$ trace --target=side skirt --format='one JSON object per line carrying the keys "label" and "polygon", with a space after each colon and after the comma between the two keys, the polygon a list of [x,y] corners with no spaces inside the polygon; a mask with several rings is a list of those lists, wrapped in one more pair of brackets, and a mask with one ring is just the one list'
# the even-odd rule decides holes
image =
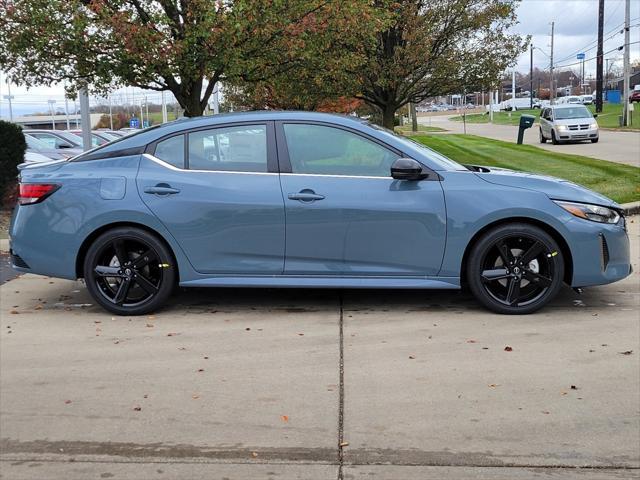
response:
{"label": "side skirt", "polygon": [[245,276],[241,277],[227,276],[217,276],[180,282],[181,287],[268,287],[291,288],[364,288],[397,289],[460,289],[460,277],[355,277],[315,276],[311,277],[297,276]]}

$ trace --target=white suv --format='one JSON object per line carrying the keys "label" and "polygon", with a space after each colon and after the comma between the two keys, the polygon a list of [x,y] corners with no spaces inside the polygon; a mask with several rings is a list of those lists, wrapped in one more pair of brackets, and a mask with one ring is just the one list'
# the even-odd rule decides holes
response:
{"label": "white suv", "polygon": [[546,143],[547,140],[551,140],[553,144],[557,144],[567,141],[576,141],[589,140],[593,143],[597,143],[599,139],[598,125],[594,117],[588,109],[584,105],[568,104],[563,104],[544,108],[541,113],[539,135],[540,143]]}

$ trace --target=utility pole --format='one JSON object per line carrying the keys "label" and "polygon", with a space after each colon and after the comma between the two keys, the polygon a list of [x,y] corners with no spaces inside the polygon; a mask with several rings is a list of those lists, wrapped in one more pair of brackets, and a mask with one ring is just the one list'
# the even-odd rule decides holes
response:
{"label": "utility pole", "polygon": [[11,93],[10,88],[10,83],[8,79],[7,80],[7,84],[8,94],[3,96],[7,101],[8,99],[9,114],[10,122],[14,122],[13,121],[12,100],[15,98]]}
{"label": "utility pole", "polygon": [[218,83],[215,87],[213,95],[213,103],[214,115],[220,114],[219,113],[219,85]]}
{"label": "utility pole", "polygon": [[83,143],[83,150],[87,151],[92,148],[91,125],[88,90],[87,87],[86,82],[82,82],[78,93],[80,104],[81,128]]}
{"label": "utility pole", "polygon": [[149,112],[148,107],[148,103],[146,95],[144,98],[145,104],[145,109],[146,113],[147,121],[148,126],[150,126]]}
{"label": "utility pole", "polygon": [[625,0],[625,13],[624,36],[624,83],[623,94],[624,98],[623,103],[623,126],[629,126],[629,106],[630,84],[630,0]]}
{"label": "utility pole", "polygon": [[550,91],[549,98],[550,104],[553,104],[554,92],[553,68],[553,64],[554,42],[554,22],[551,22],[551,29],[550,62]]}
{"label": "utility pole", "polygon": [[143,105],[143,101],[141,98],[140,103],[140,128],[143,129],[144,127],[144,122]]}
{"label": "utility pole", "polygon": [[76,128],[77,129],[79,128],[79,124],[78,111],[77,102],[75,98],[74,99],[74,112]]}
{"label": "utility pole", "polygon": [[596,112],[598,113],[602,112],[603,96],[603,37],[604,15],[604,0],[599,0],[598,27],[598,41],[596,67],[596,97],[595,101],[596,105]]}
{"label": "utility pole", "polygon": [[66,93],[66,88],[65,90],[65,98],[64,96],[65,104],[65,113],[67,130],[70,130],[70,121],[68,107],[68,99]]}
{"label": "utility pole", "polygon": [[54,112],[54,104],[57,102],[54,100],[48,100],[52,124],[52,130],[56,130]]}
{"label": "utility pole", "polygon": [[167,110],[166,104],[165,91],[161,91],[161,98],[162,108],[161,106],[162,114],[162,123],[167,123],[168,119]]}
{"label": "utility pole", "polygon": [[531,44],[530,49],[530,109],[533,109],[533,56],[534,48],[533,44]]}
{"label": "utility pole", "polygon": [[113,125],[112,108],[112,104],[111,97],[109,94],[108,98],[109,110],[110,128],[112,131],[113,129]]}
{"label": "utility pole", "polygon": [[511,106],[511,110],[515,112],[516,107],[515,106],[515,99],[516,79],[516,74],[515,67],[512,72],[512,79]]}

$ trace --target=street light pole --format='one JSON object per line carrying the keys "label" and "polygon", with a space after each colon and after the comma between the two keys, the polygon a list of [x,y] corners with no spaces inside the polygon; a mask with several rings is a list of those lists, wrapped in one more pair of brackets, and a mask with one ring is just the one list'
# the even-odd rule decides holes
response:
{"label": "street light pole", "polygon": [[534,48],[533,44],[531,44],[530,49],[530,109],[533,109],[533,54]]}
{"label": "street light pole", "polygon": [[596,105],[596,112],[598,113],[602,112],[603,94],[603,38],[604,16],[604,0],[599,0],[598,25],[598,43],[597,52],[596,75],[596,97],[595,101]]}
{"label": "street light pole", "polygon": [[113,130],[113,125],[112,108],[112,104],[111,97],[109,94],[108,98],[109,112],[110,125],[110,129]]}
{"label": "street light pole", "polygon": [[550,89],[549,98],[550,104],[553,104],[554,92],[553,69],[553,64],[554,42],[554,22],[551,22],[551,42],[550,49],[551,47],[550,54]]}
{"label": "street light pole", "polygon": [[13,121],[12,101],[15,97],[11,94],[10,87],[10,83],[11,82],[7,81],[8,94],[3,96],[7,101],[8,99],[9,115],[10,121],[13,122]]}
{"label": "street light pole", "polygon": [[629,114],[628,109],[629,111],[630,79],[630,0],[626,0],[625,5],[624,43],[624,78],[623,76],[624,84],[623,93],[624,97],[623,104],[624,108],[623,113],[623,126],[628,126],[629,124],[628,118]]}
{"label": "street light pole", "polygon": [[48,101],[50,112],[52,124],[52,130],[56,130],[55,120],[54,113],[54,107],[53,107],[56,102],[55,100],[50,99]]}

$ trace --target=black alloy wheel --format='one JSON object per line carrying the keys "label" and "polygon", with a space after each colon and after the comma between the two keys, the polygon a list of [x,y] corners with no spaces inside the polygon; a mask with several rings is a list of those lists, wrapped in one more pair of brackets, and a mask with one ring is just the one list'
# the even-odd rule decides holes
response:
{"label": "black alloy wheel", "polygon": [[96,301],[108,311],[121,315],[138,315],[151,312],[160,307],[170,295],[176,280],[174,260],[166,246],[154,236],[143,230],[135,228],[117,228],[102,235],[92,244],[87,253],[84,266],[84,275],[88,290]]}
{"label": "black alloy wheel", "polygon": [[474,294],[485,306],[498,313],[530,313],[540,308],[550,301],[557,293],[562,284],[564,273],[564,262],[561,251],[554,239],[544,231],[535,226],[524,224],[513,224],[499,227],[489,232],[475,245],[470,256],[467,274],[470,288]]}

